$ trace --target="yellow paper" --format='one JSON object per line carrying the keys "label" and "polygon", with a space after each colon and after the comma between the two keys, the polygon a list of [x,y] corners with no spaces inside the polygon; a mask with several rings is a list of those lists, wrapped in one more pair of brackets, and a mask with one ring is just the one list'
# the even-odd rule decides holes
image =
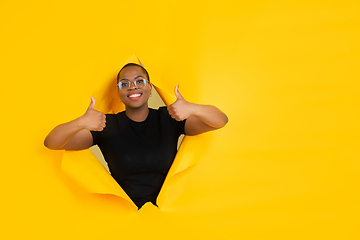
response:
{"label": "yellow paper", "polygon": [[[4,0],[0,2],[0,66],[1,134],[1,208],[0,239],[244,239],[248,240],[259,239],[310,239],[349,240],[360,239],[358,227],[360,192],[360,152],[359,148],[360,124],[360,48],[360,2],[353,0],[334,1],[330,0],[294,1],[273,0],[237,1],[175,1],[123,1],[107,0],[99,2],[87,1]],[[151,81],[168,105],[174,101],[173,90],[178,83],[183,97],[190,102],[214,105],[226,113],[229,119],[228,124],[222,129],[184,140],[159,196],[159,209],[148,202],[138,211],[93,155],[88,151],[73,153],[50,150],[43,146],[44,137],[57,125],[84,115],[93,94],[96,101],[95,108],[106,113],[123,109],[111,84],[116,82],[116,74],[134,52],[149,71]],[[74,167],[67,168],[67,162]]]}

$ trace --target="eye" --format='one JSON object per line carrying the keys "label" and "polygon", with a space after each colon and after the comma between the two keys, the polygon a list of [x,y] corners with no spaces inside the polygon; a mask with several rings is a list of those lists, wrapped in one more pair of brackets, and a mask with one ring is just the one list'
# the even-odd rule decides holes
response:
{"label": "eye", "polygon": [[146,81],[144,79],[140,79],[135,82],[138,84],[142,84]]}
{"label": "eye", "polygon": [[121,82],[120,83],[120,88],[123,88],[128,87],[128,82],[123,81]]}

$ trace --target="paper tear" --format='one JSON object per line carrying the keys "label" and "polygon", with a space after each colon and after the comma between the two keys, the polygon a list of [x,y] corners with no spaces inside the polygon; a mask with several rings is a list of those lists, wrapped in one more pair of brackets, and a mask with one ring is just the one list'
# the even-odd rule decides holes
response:
{"label": "paper tear", "polygon": [[[62,171],[66,174],[86,191],[90,193],[101,194],[111,194],[122,198],[130,202],[136,207],[133,202],[91,151],[89,149],[80,151],[65,151],[62,160]],[[158,199],[162,206],[166,199],[166,189],[172,185],[170,178],[179,173],[184,171],[197,163],[205,149],[206,138],[200,135],[198,136],[185,136],[183,140],[162,188],[159,195]],[[115,87],[115,83],[111,80],[106,83],[104,87],[97,92],[94,97],[102,100],[96,105],[97,110],[107,113],[116,113],[125,109],[123,103],[113,100],[118,98],[118,94]],[[177,100],[175,95],[157,86],[161,85],[159,81],[155,79],[152,83],[162,100],[167,106]],[[144,64],[134,55],[123,64],[131,63]]]}

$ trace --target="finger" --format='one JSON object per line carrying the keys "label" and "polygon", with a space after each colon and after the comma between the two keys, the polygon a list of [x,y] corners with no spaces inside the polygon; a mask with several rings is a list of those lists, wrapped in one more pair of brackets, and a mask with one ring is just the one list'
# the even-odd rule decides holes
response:
{"label": "finger", "polygon": [[174,110],[173,105],[169,105],[167,108],[169,114],[171,115],[173,111]]}
{"label": "finger", "polygon": [[176,85],[175,90],[175,94],[177,98],[178,99],[182,99],[183,98],[179,91],[179,85]]}
{"label": "finger", "polygon": [[179,121],[184,120],[178,116],[174,119],[177,121]]}
{"label": "finger", "polygon": [[95,105],[95,100],[91,95],[91,102],[88,108],[89,109],[94,109]]}
{"label": "finger", "polygon": [[169,115],[173,116],[174,114],[174,113],[173,109],[171,109],[167,112],[169,112]]}
{"label": "finger", "polygon": [[171,112],[171,113],[168,114],[171,116],[171,118],[175,119],[175,114]]}
{"label": "finger", "polygon": [[167,108],[168,110],[173,108],[175,102],[167,106]]}

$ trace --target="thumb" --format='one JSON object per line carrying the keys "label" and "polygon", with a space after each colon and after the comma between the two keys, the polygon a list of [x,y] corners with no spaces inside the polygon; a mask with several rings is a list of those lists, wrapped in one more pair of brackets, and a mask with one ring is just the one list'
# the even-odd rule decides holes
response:
{"label": "thumb", "polygon": [[179,99],[183,99],[183,98],[179,91],[179,85],[176,85],[175,90],[175,94],[178,100]]}
{"label": "thumb", "polygon": [[94,109],[95,105],[95,101],[94,97],[91,96],[91,102],[88,108],[89,109]]}

